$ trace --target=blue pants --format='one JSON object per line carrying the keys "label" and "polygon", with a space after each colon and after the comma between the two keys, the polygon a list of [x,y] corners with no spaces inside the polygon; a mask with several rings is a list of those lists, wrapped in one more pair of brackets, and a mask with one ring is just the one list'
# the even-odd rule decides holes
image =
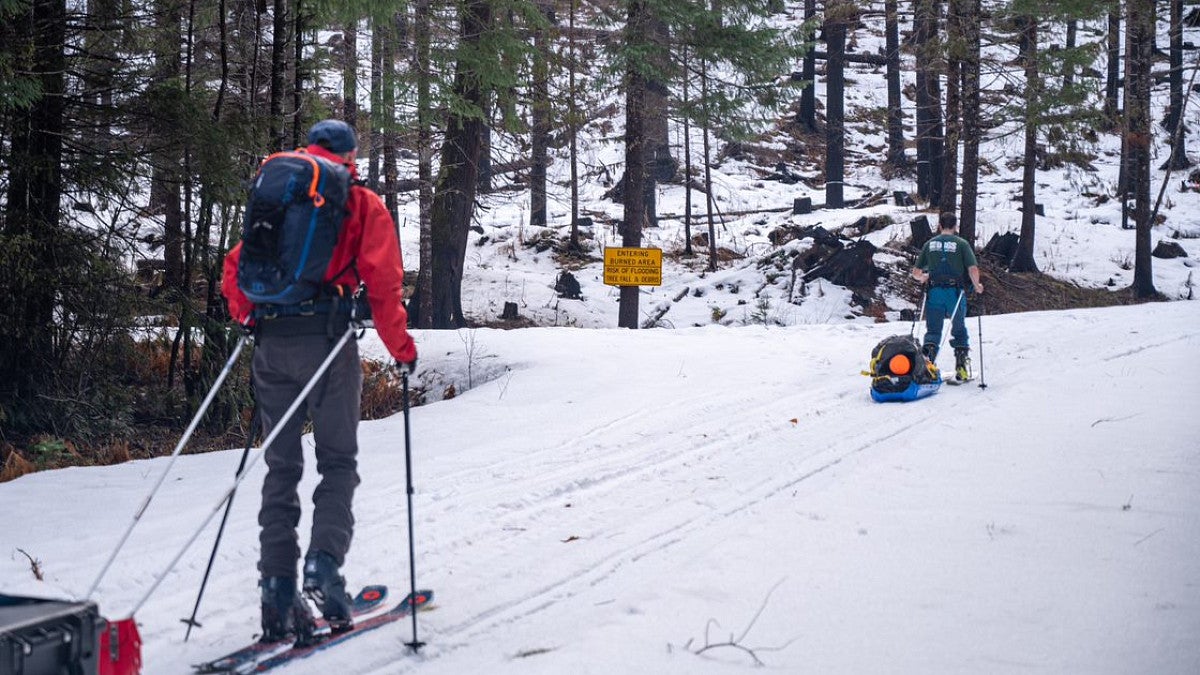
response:
{"label": "blue pants", "polygon": [[[950,347],[969,347],[969,335],[966,325],[967,302],[965,295],[960,289],[953,287],[931,287],[927,295],[925,310],[927,330],[924,337],[924,343],[940,346],[944,320],[950,316],[952,321]],[[962,301],[958,301],[962,292]],[[957,302],[957,311],[954,310]]]}

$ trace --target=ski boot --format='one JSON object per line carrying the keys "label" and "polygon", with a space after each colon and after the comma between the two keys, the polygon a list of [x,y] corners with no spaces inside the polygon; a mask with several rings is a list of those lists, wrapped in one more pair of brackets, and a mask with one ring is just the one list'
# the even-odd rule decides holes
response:
{"label": "ski boot", "polygon": [[969,347],[954,347],[955,359],[955,376],[957,381],[964,382],[971,379],[969,352]]}
{"label": "ski boot", "polygon": [[935,363],[938,349],[936,344],[931,343],[926,343],[921,347],[921,352],[930,363]]}
{"label": "ski boot", "polygon": [[315,603],[330,626],[333,632],[340,632],[353,628],[352,613],[352,601],[345,587],[345,579],[338,572],[338,566],[334,557],[323,551],[312,551],[306,557],[304,565],[303,591]]}
{"label": "ski boot", "polygon": [[295,578],[278,576],[263,578],[259,584],[261,591],[262,628],[263,632],[260,642],[279,642],[294,638],[297,644],[309,644],[312,640],[315,627],[313,616],[303,597],[297,591]]}

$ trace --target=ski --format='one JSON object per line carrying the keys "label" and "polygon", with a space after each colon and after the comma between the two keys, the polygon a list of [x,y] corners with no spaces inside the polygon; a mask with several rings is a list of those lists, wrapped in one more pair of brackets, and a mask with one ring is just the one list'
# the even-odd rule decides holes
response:
{"label": "ski", "polygon": [[327,637],[307,646],[295,646],[257,661],[255,668],[247,672],[264,672],[309,656],[381,627],[411,616],[412,612],[427,606],[434,594],[431,590],[422,590],[410,595],[391,609],[382,614],[377,614],[356,622],[354,626],[349,630],[330,635],[326,633]]}
{"label": "ski", "polygon": [[[253,672],[258,662],[263,659],[290,650],[293,645],[291,640],[270,642],[256,642],[239,649],[217,659],[192,666],[196,673],[233,673],[237,674]],[[386,585],[371,585],[364,587],[352,600],[352,613],[356,621],[361,617],[367,617],[380,608],[387,599],[388,590]],[[318,640],[331,634],[330,628],[322,617],[317,616],[315,634]]]}

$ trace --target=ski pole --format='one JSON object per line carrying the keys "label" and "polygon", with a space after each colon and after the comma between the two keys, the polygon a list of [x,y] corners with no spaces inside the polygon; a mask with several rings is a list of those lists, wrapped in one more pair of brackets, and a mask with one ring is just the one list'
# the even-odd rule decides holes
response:
{"label": "ski pole", "polygon": [[169,461],[135,513],[133,518],[88,591],[85,600],[90,599],[95,592],[117,556],[148,507],[154,496],[161,486],[176,460],[198,425],[214,398],[221,385],[231,371],[248,339],[247,335],[242,335],[236,345],[234,350],[176,446]]}
{"label": "ski pole", "polygon": [[[412,479],[411,458],[410,423],[409,384],[408,371],[403,371],[402,376],[402,386],[404,426],[405,454],[406,484],[408,515],[408,535],[410,571],[411,602],[416,602],[414,526],[412,499],[414,491]],[[418,641],[417,624],[417,610],[415,605],[411,613],[412,621],[412,641],[405,644],[416,652],[426,643]]]}
{"label": "ski pole", "polygon": [[[231,509],[235,493],[231,492],[225,504],[225,510],[218,531],[201,583],[191,617],[187,619],[181,619],[187,626],[184,642],[188,641],[192,628],[202,626],[196,620],[197,613],[205,590]],[[253,412],[245,447],[234,477],[239,476],[243,473],[260,421],[257,404]]]}
{"label": "ski pole", "polygon": [[[951,314],[949,318],[951,322],[951,332],[953,329],[953,322],[959,308],[963,301],[965,292],[961,289]],[[946,335],[946,331],[943,330],[942,334],[939,340],[937,351],[940,353],[942,344],[945,340]]]}
{"label": "ski pole", "polygon": [[987,386],[985,382],[984,375],[983,343],[982,332],[982,315],[984,311],[984,302],[981,294],[980,301],[980,311],[977,317],[977,329],[979,345],[980,377],[980,382],[978,386],[982,389],[986,389]]}
{"label": "ski pole", "polygon": [[267,449],[285,427],[295,412],[304,402],[309,394],[324,374],[340,351],[357,329],[353,323],[345,332],[287,410],[275,424],[271,432],[264,441],[259,452],[251,458],[244,470],[225,491],[201,524],[185,543],[161,574],[157,576],[143,597],[130,610],[128,617],[132,617],[149,599],[157,588],[179,561],[235,491]]}
{"label": "ski pole", "polygon": [[918,312],[914,315],[914,319],[910,328],[910,337],[915,336],[915,327],[917,323],[924,315],[927,292],[926,286],[922,285],[922,295],[920,305]]}

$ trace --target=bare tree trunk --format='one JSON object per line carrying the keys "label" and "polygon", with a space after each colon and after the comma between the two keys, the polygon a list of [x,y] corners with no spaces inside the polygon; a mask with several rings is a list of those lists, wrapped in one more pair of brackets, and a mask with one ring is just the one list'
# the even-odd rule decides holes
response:
{"label": "bare tree trunk", "polygon": [[900,49],[897,0],[885,0],[885,27],[886,75],[888,98],[888,114],[887,118],[888,140],[888,156],[887,163],[895,169],[908,167],[908,159],[905,153],[904,145],[902,95],[900,71]]}
{"label": "bare tree trunk", "polygon": [[577,137],[580,124],[578,106],[576,99],[578,94],[576,81],[577,61],[577,47],[575,31],[575,22],[577,10],[577,0],[570,0],[569,34],[568,119],[570,165],[571,223],[569,245],[570,251],[580,251],[579,232],[579,198],[578,151]]}
{"label": "bare tree trunk", "polygon": [[[646,93],[646,133],[648,141],[646,157],[645,183],[646,226],[657,227],[657,184],[674,176],[675,166],[670,149],[668,126],[668,101],[669,95],[667,83],[658,78],[648,78]],[[655,71],[666,72],[669,67],[666,56],[670,38],[668,27],[665,22],[656,17],[652,21],[652,38],[661,57]]]}
{"label": "bare tree trunk", "polygon": [[845,48],[847,29],[844,16],[847,6],[839,0],[830,0],[827,5],[824,32],[827,45],[826,76],[826,133],[825,188],[827,208],[839,208],[843,207],[844,177],[844,81]]}
{"label": "bare tree trunk", "polygon": [[1187,129],[1182,117],[1184,107],[1183,80],[1183,0],[1170,0],[1170,50],[1169,54],[1170,70],[1169,82],[1170,100],[1165,126],[1172,136],[1172,150],[1168,165],[1171,170],[1187,169],[1192,164],[1187,157],[1185,139]]}
{"label": "bare tree trunk", "polygon": [[1126,0],[1125,141],[1129,159],[1128,163],[1129,181],[1135,202],[1132,215],[1135,225],[1135,247],[1133,293],[1138,299],[1157,296],[1152,273],[1150,202],[1150,153],[1151,139],[1150,102],[1151,98],[1154,25],[1154,0]]}
{"label": "bare tree trunk", "polygon": [[982,132],[980,126],[980,57],[979,0],[958,0],[963,13],[962,18],[963,35],[966,49],[963,65],[962,118],[963,145],[961,211],[959,222],[959,235],[973,244],[976,238],[979,166],[979,150]]}
{"label": "bare tree trunk", "polygon": [[357,103],[358,87],[358,70],[357,21],[350,21],[343,28],[342,34],[343,38],[341,66],[343,82],[342,100],[342,119],[353,128],[357,128],[358,107]]}
{"label": "bare tree trunk", "polygon": [[[621,230],[623,247],[640,247],[643,225],[646,213],[645,194],[648,137],[646,129],[646,96],[647,82],[637,63],[629,67],[626,76],[625,180],[623,192],[624,215]],[[634,47],[645,45],[649,42],[652,16],[645,0],[630,0],[627,23],[627,41]],[[618,327],[636,329],[639,325],[639,286],[621,286],[619,294]]]}
{"label": "bare tree trunk", "polygon": [[306,130],[303,126],[305,121],[302,114],[303,106],[303,84],[305,77],[303,49],[304,49],[304,14],[302,8],[302,0],[295,0],[294,33],[294,61],[292,65],[293,79],[292,93],[293,99],[293,108],[291,113],[292,129],[291,148],[301,147],[302,139],[306,139]]}
{"label": "bare tree trunk", "polygon": [[417,307],[415,313],[415,326],[422,328],[431,328],[433,324],[433,302],[432,269],[433,264],[431,214],[433,195],[432,163],[433,149],[431,86],[432,79],[430,57],[431,41],[431,0],[416,0],[414,7],[414,68],[417,86],[417,138],[420,236],[419,257],[419,269],[416,288]]}
{"label": "bare tree trunk", "polygon": [[708,78],[707,63],[706,59],[701,59],[701,96],[703,111],[703,140],[704,184],[706,200],[706,214],[708,231],[709,261],[708,267],[709,271],[716,271],[718,263],[714,215],[715,203],[711,170],[712,165],[711,156],[710,133],[711,118],[708,93]]}
{"label": "bare tree trunk", "polygon": [[941,212],[955,213],[957,207],[958,149],[961,138],[962,119],[961,88],[965,41],[964,30],[962,24],[962,6],[966,0],[949,0],[946,27],[947,46],[946,77],[945,137],[941,192],[939,203]]}
{"label": "bare tree trunk", "polygon": [[283,109],[285,91],[284,78],[287,71],[286,52],[288,37],[287,4],[285,0],[273,0],[273,20],[271,54],[271,69],[269,106],[270,149],[273,153],[283,149],[285,137],[285,123]]}
{"label": "bare tree trunk", "polygon": [[[1069,19],[1066,25],[1065,48],[1069,51],[1074,50],[1077,45],[1077,21],[1074,19]],[[1064,88],[1069,88],[1073,85],[1075,76],[1074,65],[1069,62],[1064,65],[1066,65],[1063,79],[1063,84]]]}
{"label": "bare tree trunk", "polygon": [[937,70],[936,38],[938,5],[936,0],[914,0],[914,41],[917,53],[916,91],[917,167],[918,195],[932,204],[938,204],[940,200],[942,169],[941,165],[943,152],[942,143],[940,91]]}
{"label": "bare tree trunk", "polygon": [[[152,122],[154,143],[150,197],[151,210],[162,216],[163,229],[164,286],[168,291],[168,297],[183,293],[185,284],[183,217],[181,209],[181,190],[183,179],[181,174],[182,150],[175,141],[174,120],[156,119]],[[166,86],[169,81],[183,74],[179,44],[182,21],[182,10],[177,0],[160,0],[156,5],[156,32],[158,36],[154,56],[154,81],[157,86]]]}
{"label": "bare tree trunk", "polygon": [[[804,55],[802,70],[802,77],[808,83],[802,91],[798,116],[798,122],[809,132],[814,134],[817,130],[815,107],[815,86],[816,82],[815,63],[815,56],[812,49]],[[816,15],[816,0],[804,0],[804,17],[806,22],[813,20]]]}
{"label": "bare tree trunk", "polygon": [[[537,227],[547,225],[547,172],[551,106],[549,91],[549,63],[550,53],[546,28],[539,27],[534,29],[533,38],[534,48],[532,77],[530,98],[531,118],[530,138],[531,144],[530,156],[531,162],[530,175],[530,206],[529,225]],[[549,4],[539,4],[539,10],[547,21],[553,21],[554,8]]]}
{"label": "bare tree trunk", "polygon": [[1034,242],[1036,230],[1036,216],[1037,114],[1036,110],[1041,91],[1041,83],[1037,59],[1038,55],[1037,38],[1037,18],[1030,16],[1020,17],[1023,27],[1022,42],[1025,51],[1022,55],[1026,79],[1025,87],[1024,160],[1022,187],[1022,225],[1017,250],[1010,266],[1011,272],[1038,272],[1034,254]]}
{"label": "bare tree trunk", "polygon": [[372,19],[371,40],[371,120],[367,183],[375,192],[381,192],[380,179],[381,150],[383,143],[382,134],[386,121],[382,112],[383,107],[384,67],[383,44],[387,39],[390,22]]}
{"label": "bare tree trunk", "polygon": [[391,16],[382,53],[383,60],[382,73],[383,78],[382,99],[382,106],[384,121],[380,130],[382,143],[382,167],[384,182],[383,194],[385,205],[395,223],[399,226],[398,193],[397,187],[398,177],[398,160],[396,122],[397,117],[396,102],[396,92],[398,85],[397,61],[403,39],[401,18],[404,13],[398,12]]}
{"label": "bare tree trunk", "polygon": [[1119,0],[1109,0],[1110,8],[1108,16],[1106,60],[1107,65],[1106,74],[1104,113],[1112,125],[1118,125],[1120,112],[1119,103],[1120,81],[1121,37],[1120,25],[1121,21],[1120,4]]}
{"label": "bare tree trunk", "polygon": [[8,141],[8,183],[0,234],[7,241],[29,241],[22,270],[11,264],[0,266],[0,286],[12,293],[5,301],[4,322],[0,323],[0,405],[18,407],[23,400],[35,400],[41,379],[52,373],[53,333],[46,328],[53,320],[57,297],[53,284],[44,282],[61,273],[57,254],[61,213],[63,145],[65,120],[66,64],[65,56],[67,15],[65,0],[33,0],[17,15],[13,33],[21,42],[13,65],[37,80],[42,95],[30,106],[11,112]]}
{"label": "bare tree trunk", "polygon": [[[683,131],[685,206],[684,221],[685,238],[684,245],[684,256],[691,257],[695,255],[692,246],[691,224],[692,212],[692,162],[690,113],[683,115]],[[690,64],[689,45],[685,42],[682,46],[682,104],[684,109],[690,111]]]}
{"label": "bare tree trunk", "polygon": [[[441,153],[440,170],[431,210],[432,268],[432,324],[434,328],[461,328],[468,324],[462,309],[461,290],[467,241],[479,179],[479,168],[487,123],[483,118],[450,112]],[[469,0],[463,7],[460,28],[461,42],[477,47],[492,24],[491,3],[487,0]],[[485,110],[488,94],[469,64],[459,62],[457,66],[453,87],[456,93],[475,109]]]}

